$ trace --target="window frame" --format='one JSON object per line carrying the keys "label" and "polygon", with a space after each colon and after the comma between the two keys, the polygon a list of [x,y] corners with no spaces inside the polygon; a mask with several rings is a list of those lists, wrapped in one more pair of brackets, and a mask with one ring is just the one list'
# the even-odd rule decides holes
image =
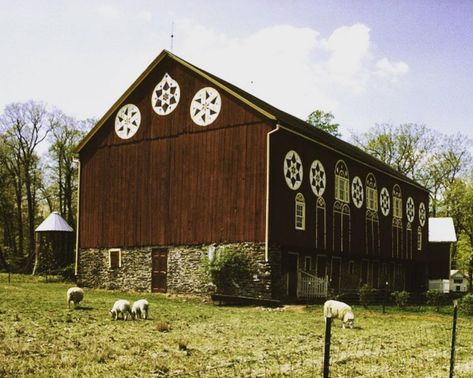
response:
{"label": "window frame", "polygon": [[[305,216],[306,210],[305,199],[302,193],[300,193],[300,192],[296,194],[295,199],[295,229],[298,230],[305,230],[306,228],[306,221]],[[299,215],[299,211],[300,209],[300,213]]]}
{"label": "window frame", "polygon": [[[119,248],[112,248],[108,250],[108,265],[109,269],[114,269],[121,268],[122,266],[122,250]],[[118,266],[112,266],[112,254],[114,253],[118,253]]]}

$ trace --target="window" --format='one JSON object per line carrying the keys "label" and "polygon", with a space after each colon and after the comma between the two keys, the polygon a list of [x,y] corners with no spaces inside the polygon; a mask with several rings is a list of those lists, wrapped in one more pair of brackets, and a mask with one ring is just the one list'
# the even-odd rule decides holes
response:
{"label": "window", "polygon": [[340,160],[336,163],[335,172],[335,196],[337,200],[347,203],[349,203],[349,194],[350,196],[349,187],[349,175],[347,167],[344,161]]}
{"label": "window", "polygon": [[366,181],[366,185],[367,209],[373,211],[377,211],[378,209],[378,196],[376,180],[373,174],[369,173],[367,176]]}
{"label": "window", "polygon": [[312,258],[310,256],[306,256],[304,260],[304,269],[306,272],[310,272],[312,269]]}
{"label": "window", "polygon": [[348,266],[348,272],[350,275],[354,275],[355,273],[355,265],[354,261],[349,261]]}
{"label": "window", "polygon": [[298,230],[305,230],[305,201],[304,197],[301,192],[296,195],[295,202],[295,228]]}
{"label": "window", "polygon": [[120,268],[122,265],[121,249],[110,249],[109,252],[109,268],[113,268],[112,269],[116,268]]}
{"label": "window", "polygon": [[456,278],[453,280],[455,284],[461,284],[463,283],[463,279],[461,278]]}
{"label": "window", "polygon": [[402,196],[400,187],[396,184],[393,188],[393,215],[394,217],[402,219]]}
{"label": "window", "polygon": [[316,248],[326,249],[326,205],[324,200],[322,197],[318,197],[316,204]]}
{"label": "window", "polygon": [[417,232],[417,249],[418,251],[422,250],[422,230],[420,226],[419,225]]}

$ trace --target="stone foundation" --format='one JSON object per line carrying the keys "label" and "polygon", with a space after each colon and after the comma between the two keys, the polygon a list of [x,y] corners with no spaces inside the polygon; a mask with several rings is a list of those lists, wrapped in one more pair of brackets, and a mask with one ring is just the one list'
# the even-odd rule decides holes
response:
{"label": "stone foundation", "polygon": [[[264,243],[231,243],[233,244],[186,246],[167,246],[168,253],[167,270],[167,292],[179,294],[208,295],[218,290],[209,279],[204,269],[204,265],[212,255],[218,254],[222,249],[229,248],[247,253],[251,258],[256,268],[255,274],[248,279],[237,283],[230,294],[260,298],[273,298],[273,286],[275,282],[278,287],[278,279],[271,275],[271,270],[279,271],[274,264],[265,261],[265,252]],[[143,247],[130,249],[121,248],[121,267],[109,268],[109,249],[80,249],[79,256],[78,275],[77,280],[79,285],[88,287],[151,292],[152,251],[153,247]],[[275,255],[275,262],[280,261],[280,251],[272,248],[269,255]]]}

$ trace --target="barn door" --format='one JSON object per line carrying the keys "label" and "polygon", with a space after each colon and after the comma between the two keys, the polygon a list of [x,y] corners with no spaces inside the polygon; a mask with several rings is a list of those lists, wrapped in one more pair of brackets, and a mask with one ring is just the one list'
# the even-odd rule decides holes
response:
{"label": "barn door", "polygon": [[165,293],[167,290],[167,261],[168,253],[167,249],[152,249],[152,292],[161,292]]}
{"label": "barn door", "polygon": [[293,253],[289,252],[289,253],[285,254],[285,261],[283,267],[283,274],[286,278],[286,295],[291,298],[297,298],[297,285],[298,263],[298,259],[299,255],[297,253]]}

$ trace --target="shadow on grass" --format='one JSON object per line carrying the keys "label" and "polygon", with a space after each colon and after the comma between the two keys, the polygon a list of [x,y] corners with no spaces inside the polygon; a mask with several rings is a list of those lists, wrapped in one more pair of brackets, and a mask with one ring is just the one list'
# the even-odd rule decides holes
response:
{"label": "shadow on grass", "polygon": [[81,306],[80,307],[76,307],[75,310],[85,311],[89,311],[94,309],[93,307]]}

